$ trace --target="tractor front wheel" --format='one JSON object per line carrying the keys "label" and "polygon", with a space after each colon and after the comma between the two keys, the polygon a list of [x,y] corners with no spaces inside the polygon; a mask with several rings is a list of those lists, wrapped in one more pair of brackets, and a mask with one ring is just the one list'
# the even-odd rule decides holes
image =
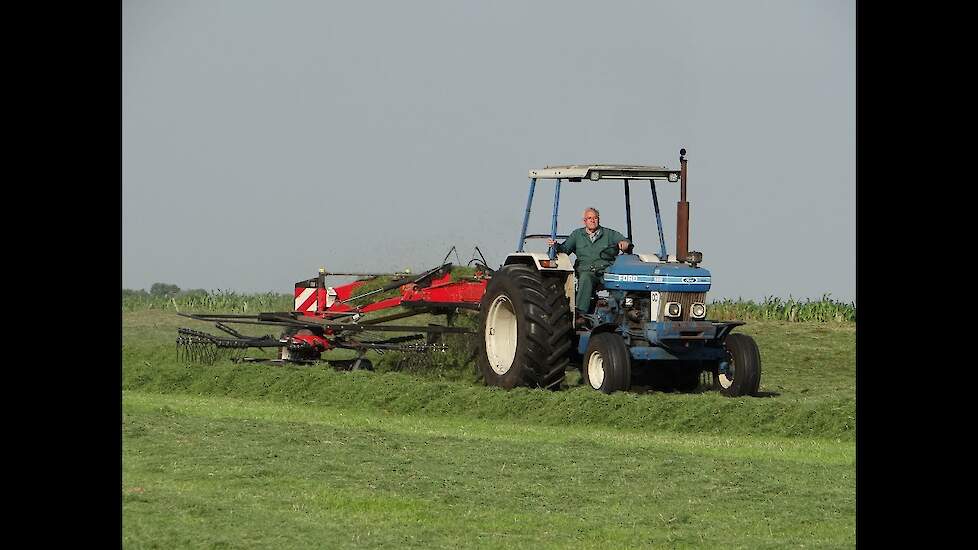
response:
{"label": "tractor front wheel", "polygon": [[544,277],[533,268],[525,265],[509,265],[495,272],[488,285],[480,305],[479,349],[478,366],[486,384],[508,388],[519,386],[540,387],[555,390],[559,389],[569,360],[570,342],[573,334],[572,319],[562,283],[555,278]]}
{"label": "tractor front wheel", "polygon": [[619,390],[630,390],[631,376],[630,354],[622,338],[618,334],[605,332],[594,335],[590,338],[582,366],[582,373],[584,382],[596,390],[609,394]]}
{"label": "tractor front wheel", "polygon": [[755,394],[758,390],[761,373],[761,359],[758,346],[752,337],[740,333],[727,336],[724,344],[728,355],[727,362],[728,366],[722,373],[717,366],[714,371],[714,387],[723,395],[730,397],[736,397]]}

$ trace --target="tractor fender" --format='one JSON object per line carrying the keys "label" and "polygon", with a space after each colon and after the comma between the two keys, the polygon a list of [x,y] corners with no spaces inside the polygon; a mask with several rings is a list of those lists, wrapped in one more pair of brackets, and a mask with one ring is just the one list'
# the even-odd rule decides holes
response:
{"label": "tractor fender", "polygon": [[619,325],[612,323],[605,323],[595,327],[589,331],[585,332],[580,335],[578,343],[578,353],[582,355],[586,352],[591,337],[597,334],[615,332],[619,327]]}
{"label": "tractor fender", "polygon": [[569,308],[573,311],[576,306],[576,278],[574,274],[573,265],[567,253],[558,253],[556,257],[556,267],[543,267],[540,262],[550,260],[547,253],[536,253],[519,252],[509,254],[502,265],[525,265],[535,268],[541,275],[555,277],[563,277],[564,291],[569,301]]}
{"label": "tractor fender", "polygon": [[540,253],[518,252],[509,254],[502,265],[522,264],[535,267],[539,271],[544,274],[551,272],[573,272],[573,265],[567,253],[558,253],[556,256],[556,265],[552,267],[546,267],[540,262],[549,261],[549,257],[547,253]]}
{"label": "tractor fender", "polygon": [[745,325],[746,323],[742,321],[713,321],[717,325],[717,330],[716,335],[712,343],[716,345],[723,345],[726,339],[733,331],[733,330],[739,326]]}

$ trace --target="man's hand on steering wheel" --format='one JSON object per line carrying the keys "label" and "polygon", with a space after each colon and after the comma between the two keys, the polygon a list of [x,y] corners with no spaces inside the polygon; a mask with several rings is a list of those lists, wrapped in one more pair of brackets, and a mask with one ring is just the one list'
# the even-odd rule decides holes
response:
{"label": "man's hand on steering wheel", "polygon": [[617,243],[610,245],[604,249],[599,253],[599,257],[607,261],[613,261],[620,251],[627,253],[631,246],[632,246],[630,242],[626,240],[622,240]]}

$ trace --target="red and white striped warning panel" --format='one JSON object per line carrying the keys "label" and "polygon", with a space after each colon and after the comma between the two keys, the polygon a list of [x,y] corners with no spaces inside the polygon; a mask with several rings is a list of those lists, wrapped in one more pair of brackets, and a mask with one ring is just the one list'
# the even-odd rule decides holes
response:
{"label": "red and white striped warning panel", "polygon": [[295,287],[295,311],[306,312],[304,311],[314,312],[316,311],[317,301],[317,288],[305,288]]}
{"label": "red and white striped warning panel", "polygon": [[317,304],[325,299],[325,304],[321,309],[328,309],[336,302],[337,296],[337,292],[331,287],[327,287],[323,293],[321,289],[313,287],[302,287],[297,285],[295,288],[294,310],[301,312],[310,312],[314,313],[318,311]]}

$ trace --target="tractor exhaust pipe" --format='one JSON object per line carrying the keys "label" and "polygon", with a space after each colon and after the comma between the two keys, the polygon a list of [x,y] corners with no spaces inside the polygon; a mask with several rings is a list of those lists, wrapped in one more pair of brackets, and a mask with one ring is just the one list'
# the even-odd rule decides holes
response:
{"label": "tractor exhaust pipe", "polygon": [[676,253],[677,259],[681,262],[685,262],[689,254],[688,247],[689,204],[686,200],[687,162],[685,158],[686,151],[685,148],[681,148],[680,155],[681,173],[680,171],[681,198],[677,205],[677,240]]}

